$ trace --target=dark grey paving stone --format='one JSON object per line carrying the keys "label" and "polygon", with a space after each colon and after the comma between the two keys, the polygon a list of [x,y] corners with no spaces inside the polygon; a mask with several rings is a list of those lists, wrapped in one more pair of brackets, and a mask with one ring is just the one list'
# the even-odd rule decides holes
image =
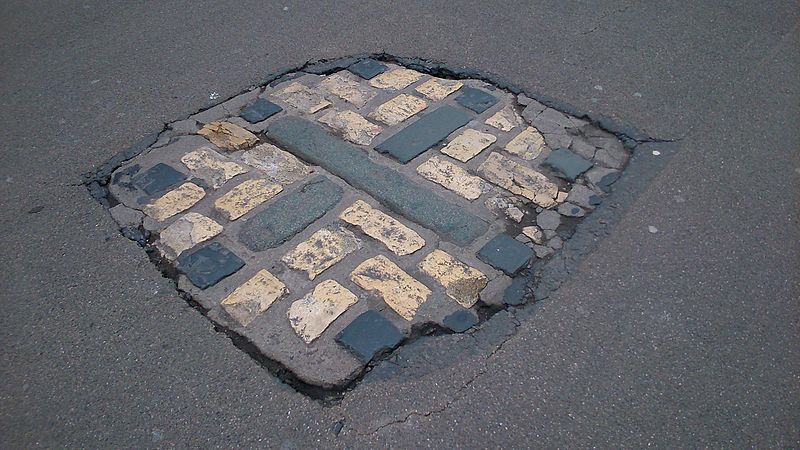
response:
{"label": "dark grey paving stone", "polygon": [[133,180],[134,185],[149,195],[155,195],[166,191],[180,183],[186,179],[186,175],[178,171],[169,165],[163,163],[159,163],[137,176]]}
{"label": "dark grey paving stone", "polygon": [[348,349],[364,363],[368,363],[376,356],[397,347],[403,339],[402,333],[387,319],[374,310],[368,310],[360,315],[348,325],[335,337],[336,342]]}
{"label": "dark grey paving stone", "polygon": [[418,120],[395,134],[374,148],[381,153],[388,153],[402,163],[407,163],[417,156],[443,140],[453,132],[467,124],[471,119],[470,115],[451,106],[445,105],[423,116]]}
{"label": "dark grey paving stone", "polygon": [[258,99],[252,104],[243,109],[240,114],[240,117],[251,123],[258,123],[282,111],[282,108],[278,105],[265,99]]}
{"label": "dark grey paving stone", "polygon": [[526,299],[525,298],[527,290],[527,279],[523,277],[518,277],[513,279],[511,285],[507,287],[504,293],[503,300],[504,304],[512,306],[518,306],[524,304]]}
{"label": "dark grey paving stone", "polygon": [[479,114],[490,108],[498,102],[497,98],[480,89],[465,86],[460,90],[461,94],[456,99],[457,102],[463,106]]}
{"label": "dark grey paving stone", "polygon": [[485,262],[509,275],[513,276],[522,268],[527,265],[530,260],[534,255],[533,251],[524,244],[505,234],[499,234],[480,249],[477,256]]}
{"label": "dark grey paving stone", "polygon": [[462,245],[468,244],[486,232],[488,224],[478,217],[468,213],[458,206],[452,204],[400,173],[387,167],[377,164],[370,160],[364,151],[327,133],[324,129],[313,123],[297,117],[283,117],[278,119],[269,127],[268,136],[281,147],[306,161],[320,166],[344,180],[352,186],[368,193],[392,211],[398,213],[412,221],[439,234],[443,239]]}
{"label": "dark grey paving stone", "polygon": [[469,329],[478,323],[478,316],[470,310],[464,309],[455,312],[445,317],[442,323],[448,328],[454,332],[461,333]]}
{"label": "dark grey paving stone", "polygon": [[368,58],[360,61],[349,66],[348,70],[360,77],[368,80],[386,71],[388,67],[373,59]]}
{"label": "dark grey paving stone", "polygon": [[205,289],[216,284],[221,280],[237,271],[243,267],[245,263],[232,252],[217,242],[213,242],[192,252],[183,254],[178,258],[177,265],[177,270],[186,275],[189,280],[196,286],[201,289]]}
{"label": "dark grey paving stone", "polygon": [[573,181],[583,173],[593,167],[592,162],[585,159],[567,149],[561,148],[550,153],[542,164],[554,170],[557,176],[568,180]]}
{"label": "dark grey paving stone", "polygon": [[277,247],[318,219],[335,206],[342,198],[342,188],[323,176],[317,176],[295,192],[282,196],[245,222],[239,232],[239,240],[244,246],[253,251],[260,251]]}

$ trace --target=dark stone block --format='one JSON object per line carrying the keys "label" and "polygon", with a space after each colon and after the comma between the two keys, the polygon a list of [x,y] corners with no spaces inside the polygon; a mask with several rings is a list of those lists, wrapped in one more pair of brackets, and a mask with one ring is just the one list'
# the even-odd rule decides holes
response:
{"label": "dark stone block", "polygon": [[452,331],[457,333],[461,333],[476,325],[478,322],[478,316],[470,310],[464,309],[455,312],[447,316],[443,320],[443,324]]}
{"label": "dark stone block", "polygon": [[615,173],[610,173],[606,175],[601,178],[597,185],[602,190],[605,192],[611,192],[611,186],[618,180],[620,176],[620,172],[613,172]]}
{"label": "dark stone block", "polygon": [[243,261],[233,253],[219,243],[214,242],[189,253],[185,253],[178,258],[177,265],[177,270],[186,275],[191,282],[200,289],[205,289],[218,283],[219,281],[241,269],[244,265]]}
{"label": "dark stone block", "polygon": [[180,183],[186,179],[186,175],[163,163],[159,163],[133,179],[133,184],[147,194],[152,195],[158,194],[164,192]]}
{"label": "dark stone block", "polygon": [[512,276],[527,264],[534,255],[533,251],[524,244],[505,234],[499,234],[485,245],[481,249],[477,254],[480,259],[498,269],[503,271],[507,274]]}
{"label": "dark stone block", "polygon": [[349,66],[348,70],[362,78],[368,80],[386,71],[388,67],[373,59],[364,59],[356,63]]}
{"label": "dark stone block", "polygon": [[479,114],[485,111],[497,103],[497,98],[479,89],[466,86],[460,90],[461,94],[456,99],[457,102],[463,106]]}
{"label": "dark stone block", "polygon": [[279,198],[265,209],[254,216],[243,225],[239,232],[239,239],[244,246],[253,251],[260,251],[277,247],[321,217],[338,203],[342,196],[342,190],[339,186],[322,176],[318,176],[296,191]]}
{"label": "dark stone block", "polygon": [[527,279],[523,277],[517,277],[512,280],[512,284],[505,290],[503,300],[506,305],[517,306],[524,304],[527,288]]}
{"label": "dark stone block", "polygon": [[368,363],[376,356],[387,351],[391,351],[401,343],[403,336],[401,332],[387,319],[374,310],[368,310],[359,316],[339,333],[335,339],[338,343],[348,349],[364,363]]}
{"label": "dark stone block", "polygon": [[450,106],[445,105],[423,116],[418,120],[395,134],[374,148],[381,153],[388,153],[402,163],[406,163],[444,139],[453,132],[467,124],[471,119],[470,115]]}
{"label": "dark stone block", "polygon": [[581,157],[569,150],[562,148],[550,153],[542,164],[547,167],[549,167],[555,171],[559,177],[566,179],[574,182],[576,178],[591,168],[594,165],[589,161]]}
{"label": "dark stone block", "polygon": [[251,123],[258,123],[283,110],[280,106],[265,99],[258,99],[252,104],[241,111],[240,116],[241,117]]}
{"label": "dark stone block", "polygon": [[485,233],[488,227],[487,223],[478,217],[466,212],[460,207],[448,202],[399,172],[370,160],[363,150],[329,134],[319,126],[304,119],[293,117],[283,117],[276,120],[270,127],[268,133],[271,139],[281,147],[304,160],[321,167],[341,178],[355,188],[365,191],[379,201],[390,210],[398,213],[410,220],[436,232],[449,241],[462,245],[466,245]]}

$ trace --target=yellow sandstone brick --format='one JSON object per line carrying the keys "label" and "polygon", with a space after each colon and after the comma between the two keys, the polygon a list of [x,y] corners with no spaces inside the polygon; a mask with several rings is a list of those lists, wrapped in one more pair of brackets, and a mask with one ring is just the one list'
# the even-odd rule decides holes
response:
{"label": "yellow sandstone brick", "polygon": [[393,89],[398,90],[403,89],[420,79],[423,75],[421,73],[410,69],[403,68],[399,68],[381,74],[371,79],[369,83],[374,87],[382,89]]}
{"label": "yellow sandstone brick", "polygon": [[188,181],[172,191],[168,192],[152,203],[144,206],[143,212],[157,221],[163,221],[191,207],[199,201],[205,196],[205,191],[200,187]]}
{"label": "yellow sandstone brick", "polygon": [[367,235],[381,242],[394,253],[400,256],[411,254],[423,247],[426,243],[421,236],[392,217],[372,207],[362,200],[358,200],[347,209],[340,214],[340,218],[346,222],[359,227]]}
{"label": "yellow sandstone brick", "polygon": [[272,198],[276,195],[281,192],[283,188],[279,185],[265,179],[246,180],[216,200],[214,205],[217,210],[230,221],[236,220],[259,205]]}
{"label": "yellow sandstone brick", "polygon": [[204,125],[197,133],[203,136],[218,147],[233,151],[245,149],[251,147],[259,141],[255,135],[241,127],[229,122],[214,121]]}
{"label": "yellow sandstone brick", "polygon": [[433,78],[416,87],[415,90],[433,101],[440,101],[459,89],[463,86],[462,82],[455,80],[450,80],[437,78]]}
{"label": "yellow sandstone brick", "polygon": [[401,94],[377,107],[373,112],[369,114],[370,118],[377,120],[391,126],[399,124],[412,116],[427,108],[428,104],[422,99],[406,94]]}
{"label": "yellow sandstone brick", "polygon": [[314,233],[308,240],[299,244],[295,249],[283,256],[282,261],[293,269],[305,271],[311,280],[361,247],[361,242],[351,231],[341,228],[324,228]]}
{"label": "yellow sandstone brick", "polygon": [[416,168],[417,172],[425,178],[446,188],[469,200],[475,200],[481,195],[482,191],[483,183],[481,178],[469,174],[465,169],[450,162],[441,157],[435,156],[429,159]]}
{"label": "yellow sandstone brick", "polygon": [[494,151],[478,169],[478,173],[485,179],[490,182],[515,194],[520,195],[532,201],[539,206],[546,208],[555,204],[558,193],[558,187],[545,176],[534,169],[522,165]]}
{"label": "yellow sandstone brick", "polygon": [[441,149],[441,152],[462,162],[467,162],[495,142],[497,138],[495,136],[472,129],[466,129]]}
{"label": "yellow sandstone brick", "polygon": [[308,344],[312,342],[320,336],[330,324],[358,300],[354,294],[334,280],[325,280],[320,283],[309,293],[302,298],[292,303],[287,314],[290,324],[296,333]]}
{"label": "yellow sandstone brick", "polygon": [[221,302],[222,308],[242,325],[247,326],[260,314],[267,310],[275,301],[288,292],[285,285],[267,270],[260,270],[256,275],[235,290]]}
{"label": "yellow sandstone brick", "polygon": [[450,254],[437,249],[425,257],[418,265],[421,270],[435,279],[444,287],[447,295],[466,308],[470,308],[478,301],[480,292],[486,287],[488,280],[486,276],[478,270],[454,258]]}
{"label": "yellow sandstone brick", "polygon": [[191,212],[178,219],[160,232],[159,239],[157,246],[161,251],[164,256],[171,260],[175,259],[184,251],[219,234],[223,230],[222,226],[213,220],[198,213]]}
{"label": "yellow sandstone brick", "polygon": [[418,309],[428,298],[431,292],[426,286],[409,275],[383,255],[379,255],[363,262],[351,273],[350,277],[352,281],[365,290],[377,292],[386,303],[396,312],[406,320],[412,320]]}

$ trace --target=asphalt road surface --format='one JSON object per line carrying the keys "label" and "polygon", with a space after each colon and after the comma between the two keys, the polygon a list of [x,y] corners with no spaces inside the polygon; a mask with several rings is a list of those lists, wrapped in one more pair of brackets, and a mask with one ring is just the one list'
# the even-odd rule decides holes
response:
{"label": "asphalt road surface", "polygon": [[[5,1],[0,14],[0,268],[0,440],[3,448],[285,447],[655,447],[800,447],[800,92],[800,9],[796,2],[562,2],[380,1],[316,2],[77,2]],[[497,73],[518,85],[639,128],[660,139],[676,140],[678,152],[623,214],[620,221],[558,291],[525,317],[505,343],[476,369],[473,357],[448,362],[448,368],[371,389],[365,383],[338,405],[324,406],[280,383],[183,302],[135,244],[119,235],[111,218],[80,184],[80,176],[150,131],[210,104],[213,91],[225,98],[261,81],[267,73],[308,60],[384,50],[395,55],[426,57]]]}

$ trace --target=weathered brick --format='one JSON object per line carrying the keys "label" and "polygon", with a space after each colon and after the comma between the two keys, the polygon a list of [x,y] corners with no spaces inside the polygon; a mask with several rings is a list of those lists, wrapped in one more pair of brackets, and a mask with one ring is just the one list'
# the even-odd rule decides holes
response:
{"label": "weathered brick", "polygon": [[433,78],[416,87],[415,90],[430,99],[436,101],[440,101],[459,89],[463,86],[462,82],[455,80],[450,80],[437,78]]}
{"label": "weathered brick", "polygon": [[203,136],[218,147],[233,151],[245,149],[253,146],[258,142],[258,138],[250,132],[239,126],[229,122],[223,122],[216,121],[205,124],[197,133]]}
{"label": "weathered brick", "polygon": [[399,68],[378,75],[370,80],[369,84],[374,87],[382,89],[393,89],[398,90],[403,89],[421,78],[422,74],[411,69]]}
{"label": "weathered brick", "polygon": [[359,145],[369,145],[374,137],[381,133],[383,127],[370,122],[356,112],[350,111],[335,111],[331,110],[317,120],[327,125],[338,132],[342,133],[344,139]]}
{"label": "weathered brick", "polygon": [[545,176],[534,169],[522,165],[495,152],[490,155],[478,169],[478,173],[487,180],[515,194],[525,197],[541,207],[549,207],[555,204],[558,193],[558,187]]}
{"label": "weathered brick", "polygon": [[384,301],[388,305],[403,318],[407,320],[412,320],[418,309],[428,298],[432,292],[426,286],[409,275],[382,254],[362,262],[351,274],[350,279],[364,290],[377,292]]}
{"label": "weathered brick", "polygon": [[436,232],[443,238],[462,245],[470,243],[485,232],[488,226],[483,220],[466,212],[458,206],[449,203],[400,173],[385,166],[374,163],[361,149],[334,137],[321,128],[306,120],[293,117],[285,117],[275,121],[269,129],[270,137],[288,150],[313,164],[319,165],[356,188],[366,192],[389,209],[397,212],[408,219]]}
{"label": "weathered brick", "polygon": [[423,247],[425,243],[424,239],[417,233],[390,216],[372,207],[362,200],[358,200],[352,205],[340,214],[340,218],[346,222],[357,226],[367,235],[381,242],[394,253],[400,256],[411,254]]}
{"label": "weathered brick", "polygon": [[433,156],[415,169],[419,174],[427,179],[448,189],[469,200],[475,200],[482,194],[484,185],[482,179],[476,176],[470,175],[465,169],[438,156]]}
{"label": "weathered brick", "polygon": [[544,166],[553,169],[557,175],[570,181],[575,181],[576,178],[588,170],[593,166],[591,162],[564,148],[553,151],[549,154],[542,164]]}
{"label": "weathered brick", "polygon": [[159,239],[156,245],[161,251],[164,256],[171,260],[177,258],[183,251],[187,250],[200,243],[210,239],[222,232],[223,227],[213,220],[198,213],[191,212],[178,219],[160,232]]}
{"label": "weathered brick", "polygon": [[157,221],[163,221],[191,207],[199,201],[205,196],[205,191],[194,183],[188,182],[165,194],[153,202],[144,206],[143,212]]}
{"label": "weathered brick", "polygon": [[380,105],[372,112],[367,117],[384,123],[391,126],[396,125],[425,109],[429,105],[424,100],[407,94],[401,94]]}
{"label": "weathered brick", "polygon": [[486,124],[506,132],[510,131],[518,126],[522,121],[522,120],[512,106],[507,106],[496,113],[485,121]]}
{"label": "weathered brick", "polygon": [[283,256],[282,261],[292,268],[298,270],[305,271],[311,280],[361,247],[361,242],[351,231],[338,227],[319,229],[305,241],[300,243],[295,249]]}
{"label": "weathered brick", "polygon": [[205,181],[207,185],[216,190],[232,178],[238,175],[246,173],[248,169],[241,165],[225,158],[207,147],[204,147],[188,153],[181,157],[181,160],[192,173],[195,176]]}
{"label": "weathered brick", "polygon": [[262,269],[251,278],[236,289],[221,302],[221,306],[226,312],[243,326],[247,326],[260,314],[266,311],[276,301],[289,291],[284,284],[267,270]]}
{"label": "weathered brick", "polygon": [[331,105],[324,97],[310,88],[298,82],[293,82],[284,88],[271,94],[273,96],[283,101],[293,107],[308,114],[313,114]]}
{"label": "weathered brick", "polygon": [[343,74],[347,72],[340,72],[328,76],[318,85],[322,90],[339,97],[359,108],[364,107],[368,101],[372,99],[376,94],[376,92],[353,80]]}
{"label": "weathered brick", "polygon": [[546,147],[545,141],[543,137],[535,127],[528,127],[514,137],[505,147],[506,151],[525,160],[532,160],[539,156]]}
{"label": "weathered brick", "polygon": [[497,138],[493,135],[485,133],[472,129],[467,129],[451,140],[441,151],[441,152],[462,162],[467,162],[495,142]]}
{"label": "weathered brick", "polygon": [[357,302],[358,298],[350,291],[333,280],[325,280],[315,286],[314,290],[298,300],[292,303],[287,314],[290,324],[297,334],[308,344],[312,342],[320,336],[330,324],[351,306]]}
{"label": "weathered brick", "polygon": [[236,220],[259,205],[281,192],[283,188],[279,185],[264,179],[254,179],[245,181],[235,187],[221,197],[216,200],[214,204],[215,208],[229,220]]}
{"label": "weathered brick", "polygon": [[260,251],[277,247],[318,219],[337,204],[342,196],[342,188],[322,176],[318,176],[297,190],[277,199],[263,210],[253,216],[243,224],[239,232],[239,239],[244,246],[253,251]]}
{"label": "weathered brick", "polygon": [[242,160],[247,164],[256,168],[260,169],[269,180],[275,183],[285,185],[293,183],[306,177],[311,171],[309,168],[290,153],[286,152],[271,144],[267,143],[263,143],[247,151],[242,154]]}
{"label": "weathered brick", "polygon": [[419,264],[419,268],[424,272],[438,281],[445,289],[447,295],[465,308],[470,308],[478,301],[480,292],[488,283],[487,277],[478,270],[456,259],[446,252],[437,249],[425,257]]}
{"label": "weathered brick", "polygon": [[449,135],[469,122],[471,118],[468,114],[448,105],[444,105],[433,111],[426,114],[415,122],[401,130],[381,143],[375,146],[376,150],[383,153],[388,153],[401,162],[406,163],[443,140]]}

